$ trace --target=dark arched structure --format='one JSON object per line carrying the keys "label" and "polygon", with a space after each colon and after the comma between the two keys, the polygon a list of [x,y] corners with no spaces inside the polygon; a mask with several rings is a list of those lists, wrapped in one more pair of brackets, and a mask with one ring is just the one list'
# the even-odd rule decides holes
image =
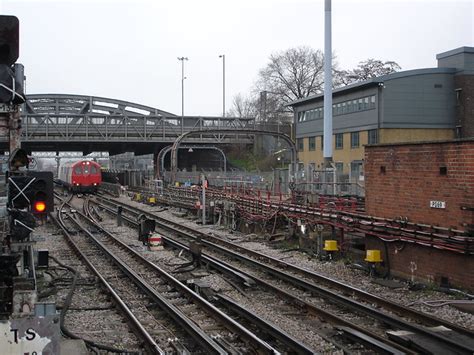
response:
{"label": "dark arched structure", "polygon": [[[291,151],[291,165],[294,174],[297,168],[297,152],[295,144],[289,136],[285,134],[277,132],[272,132],[264,130],[246,129],[208,129],[206,130],[192,131],[181,134],[175,141],[172,147],[171,152],[171,183],[175,184],[177,169],[177,152],[183,139],[189,136],[194,135],[199,135],[203,136],[219,134],[234,134],[257,135],[269,135],[281,138],[287,142]],[[296,177],[296,174],[293,175]]]}
{"label": "dark arched structure", "polygon": [[[164,165],[165,156],[172,150],[173,146],[169,145],[161,150],[158,154],[156,159],[154,163],[157,168],[155,172],[157,178],[161,178],[165,170]],[[226,172],[227,168],[227,159],[225,154],[223,150],[219,148],[214,146],[204,145],[181,145],[178,149],[194,149],[213,150],[217,151],[221,154],[223,163],[223,171]]]}

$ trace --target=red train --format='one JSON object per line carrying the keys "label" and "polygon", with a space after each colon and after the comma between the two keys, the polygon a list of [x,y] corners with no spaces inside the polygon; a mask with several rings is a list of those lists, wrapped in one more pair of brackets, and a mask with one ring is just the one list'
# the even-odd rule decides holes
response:
{"label": "red train", "polygon": [[93,161],[77,161],[75,162],[68,162],[60,165],[59,170],[58,178],[63,186],[74,192],[96,192],[98,187],[102,183],[101,168],[99,164]]}

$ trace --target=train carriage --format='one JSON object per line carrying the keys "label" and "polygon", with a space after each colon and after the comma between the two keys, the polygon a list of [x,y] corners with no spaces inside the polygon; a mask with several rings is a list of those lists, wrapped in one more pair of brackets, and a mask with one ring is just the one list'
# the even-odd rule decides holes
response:
{"label": "train carriage", "polygon": [[58,178],[65,187],[74,192],[96,192],[98,187],[102,183],[101,172],[101,168],[99,164],[93,161],[78,161],[74,162],[69,162],[60,165],[59,170]]}

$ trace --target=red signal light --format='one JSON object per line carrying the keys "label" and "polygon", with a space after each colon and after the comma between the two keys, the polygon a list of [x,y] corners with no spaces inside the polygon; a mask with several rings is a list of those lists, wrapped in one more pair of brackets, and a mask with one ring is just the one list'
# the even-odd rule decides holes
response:
{"label": "red signal light", "polygon": [[34,204],[34,211],[37,212],[41,213],[45,211],[46,209],[46,203],[43,201],[36,201]]}

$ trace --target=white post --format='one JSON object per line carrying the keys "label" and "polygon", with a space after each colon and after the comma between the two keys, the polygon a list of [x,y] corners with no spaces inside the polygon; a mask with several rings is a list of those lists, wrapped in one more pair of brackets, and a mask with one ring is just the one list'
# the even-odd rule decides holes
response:
{"label": "white post", "polygon": [[188,58],[186,57],[179,57],[177,58],[180,62],[181,61],[182,70],[181,83],[181,102],[182,106],[181,115],[181,133],[185,132],[184,131],[184,80],[186,79],[184,75],[184,63],[185,59],[187,62]]}
{"label": "white post", "polygon": [[223,61],[223,112],[222,116],[225,117],[226,113],[225,115],[225,54],[219,55],[220,59],[221,57]]}
{"label": "white post", "polygon": [[325,165],[328,169],[330,167],[330,163],[332,160],[332,134],[333,130],[332,119],[332,59],[331,32],[331,0],[325,0],[325,39],[324,62],[324,136],[324,149],[323,153]]}

